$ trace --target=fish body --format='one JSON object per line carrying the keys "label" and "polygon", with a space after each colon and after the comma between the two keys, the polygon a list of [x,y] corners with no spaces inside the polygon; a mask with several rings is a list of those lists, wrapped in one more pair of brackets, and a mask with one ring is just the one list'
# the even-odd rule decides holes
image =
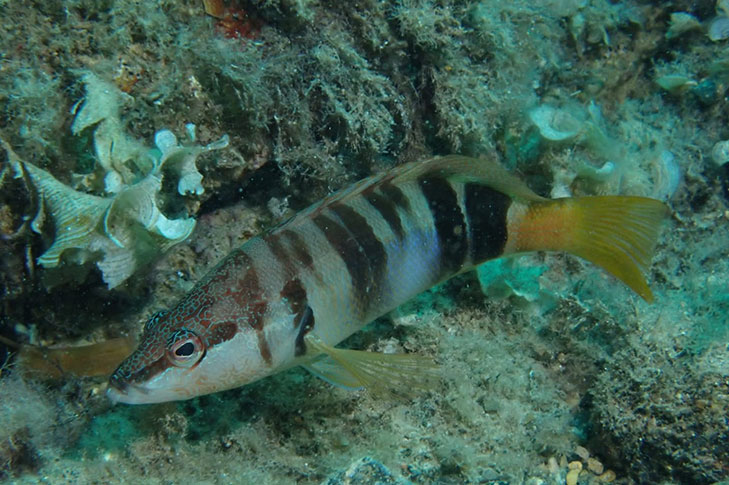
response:
{"label": "fish body", "polygon": [[138,348],[112,375],[108,393],[112,400],[134,404],[178,400],[241,386],[295,365],[303,365],[324,379],[349,387],[370,387],[382,376],[392,382],[413,382],[423,362],[416,356],[391,356],[338,349],[334,346],[370,322],[432,286],[492,258],[536,250],[565,250],[594,262],[620,278],[644,298],[652,298],[641,272],[648,265],[665,207],[658,201],[637,197],[602,197],[550,200],[538,196],[497,164],[456,155],[405,165],[364,180],[323,200],[269,231],[251,239],[224,258],[172,310],[154,315],[146,325]]}

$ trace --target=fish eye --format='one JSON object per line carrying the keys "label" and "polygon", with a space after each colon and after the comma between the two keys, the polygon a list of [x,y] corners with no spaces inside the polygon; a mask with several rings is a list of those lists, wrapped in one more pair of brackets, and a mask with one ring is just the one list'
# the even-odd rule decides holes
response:
{"label": "fish eye", "polygon": [[172,364],[179,367],[188,368],[192,367],[200,361],[204,354],[205,350],[201,340],[195,333],[188,329],[183,328],[173,333],[168,342],[167,357]]}
{"label": "fish eye", "polygon": [[190,341],[188,341],[177,347],[175,351],[175,355],[179,357],[188,357],[192,355],[195,349],[194,344]]}

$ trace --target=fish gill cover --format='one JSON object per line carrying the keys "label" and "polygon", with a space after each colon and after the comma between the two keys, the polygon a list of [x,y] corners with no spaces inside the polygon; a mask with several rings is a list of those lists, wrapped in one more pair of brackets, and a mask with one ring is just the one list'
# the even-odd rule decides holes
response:
{"label": "fish gill cover", "polygon": [[[0,137],[3,141],[0,195],[0,335],[26,346],[75,346],[138,334],[147,317],[179,300],[216,261],[251,236],[350,182],[401,163],[450,152],[498,159],[541,195],[554,197],[605,194],[645,195],[665,200],[673,210],[649,273],[656,303],[647,305],[588,264],[563,255],[541,254],[487,264],[420,296],[347,340],[343,347],[389,352],[408,351],[437,356],[444,378],[437,389],[405,403],[330,387],[295,369],[243,388],[182,403],[138,408],[109,407],[102,379],[69,376],[57,382],[30,375],[11,354],[0,375],[0,476],[21,482],[90,483],[128,477],[129,482],[394,483],[715,483],[729,478],[729,355],[726,316],[729,306],[729,157],[722,156],[729,141],[727,2],[489,1],[368,0],[356,3],[283,0],[153,2],[95,1],[0,2]],[[81,363],[94,361],[91,345],[73,353]]]}

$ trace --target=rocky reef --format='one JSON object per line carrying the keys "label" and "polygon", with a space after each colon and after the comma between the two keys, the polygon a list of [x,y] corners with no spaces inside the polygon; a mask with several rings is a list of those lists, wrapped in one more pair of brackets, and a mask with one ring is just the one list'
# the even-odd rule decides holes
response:
{"label": "rocky reef", "polygon": [[[3,347],[0,379],[0,478],[22,483],[101,483],[125,477],[131,483],[509,483],[548,484],[718,483],[729,478],[729,326],[729,157],[725,155],[729,131],[729,5],[725,0],[664,2],[587,0],[513,1],[408,0],[341,2],[304,0],[66,1],[0,2],[0,337]],[[436,390],[402,401],[338,389],[297,368],[242,388],[178,403],[138,407],[112,406],[104,396],[105,378],[91,376],[97,343],[132,341],[152,313],[171,306],[216,262],[243,241],[350,182],[405,162],[449,152],[497,159],[541,195],[555,197],[606,194],[644,195],[661,199],[672,208],[649,275],[656,302],[650,306],[589,263],[561,254],[539,254],[489,263],[421,295],[348,339],[343,346],[376,351],[408,350],[436,356],[443,378]],[[80,372],[48,372],[29,364],[28,349],[40,360],[68,351]]]}

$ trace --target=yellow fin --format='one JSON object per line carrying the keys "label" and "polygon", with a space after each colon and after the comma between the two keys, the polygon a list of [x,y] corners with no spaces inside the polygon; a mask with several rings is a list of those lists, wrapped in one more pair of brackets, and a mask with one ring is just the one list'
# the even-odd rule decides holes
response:
{"label": "yellow fin", "polygon": [[314,375],[331,384],[350,390],[358,390],[363,388],[362,384],[354,375],[331,358],[325,355],[324,357],[308,364],[301,365]]}
{"label": "yellow fin", "polygon": [[654,299],[643,274],[649,266],[661,225],[668,212],[667,206],[659,200],[633,196],[594,196],[551,200],[530,204],[522,219],[514,223],[513,234],[514,241],[507,243],[514,252],[541,250],[566,251],[596,264],[622,281],[648,302]]}
{"label": "yellow fin", "polygon": [[[313,373],[333,383],[349,388],[363,387],[374,394],[401,395],[410,395],[414,392],[432,389],[437,381],[437,367],[431,358],[414,354],[388,354],[336,348],[323,343],[320,339],[310,335],[307,339],[307,344],[312,350],[326,354],[332,361],[326,360],[307,365]],[[327,366],[316,365],[324,361]],[[342,369],[336,369],[336,365],[341,366]]]}

